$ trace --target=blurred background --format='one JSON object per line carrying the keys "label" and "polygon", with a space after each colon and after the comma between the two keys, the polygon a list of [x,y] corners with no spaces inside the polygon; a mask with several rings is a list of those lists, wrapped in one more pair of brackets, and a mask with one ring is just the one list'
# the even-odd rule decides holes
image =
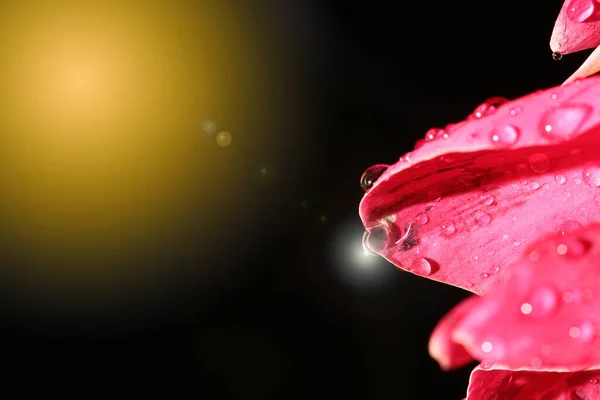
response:
{"label": "blurred background", "polygon": [[554,62],[547,44],[562,1],[530,1],[527,6],[466,0],[417,2],[305,0],[223,0],[122,2],[6,1],[0,4],[0,304],[4,389],[15,386],[23,396],[42,389],[46,394],[86,396],[101,393],[110,398],[156,394],[178,399],[297,399],[318,396],[353,399],[461,399],[465,394],[471,367],[443,373],[427,353],[427,342],[436,322],[468,293],[397,270],[381,258],[365,255],[361,244],[362,228],[357,209],[362,196],[358,178],[369,165],[396,162],[428,129],[464,119],[476,106],[494,95],[512,98],[562,83],[588,54],[574,54]]}

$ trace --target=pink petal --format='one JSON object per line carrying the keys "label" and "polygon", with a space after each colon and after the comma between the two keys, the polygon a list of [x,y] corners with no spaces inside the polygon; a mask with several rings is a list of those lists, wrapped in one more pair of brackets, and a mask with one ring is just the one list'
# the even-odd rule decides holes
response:
{"label": "pink petal", "polygon": [[[444,341],[452,340],[463,347],[473,358],[487,362],[492,362],[500,368],[517,370],[574,371],[586,369],[600,364],[600,223],[570,233],[554,235],[535,244],[527,250],[527,255],[512,267],[510,271],[487,296],[470,298],[454,310],[454,317],[443,320],[433,334],[443,333]],[[442,365],[459,364],[465,356],[450,345],[446,344],[444,354],[432,352]],[[450,360],[455,354],[459,355],[458,362]]]}
{"label": "pink petal", "polygon": [[586,371],[568,372],[511,371],[510,370],[478,367],[473,370],[468,391],[468,396],[466,400],[585,400],[594,400],[600,398],[600,370],[596,369]]}
{"label": "pink petal", "polygon": [[567,54],[591,48],[597,47],[600,43],[600,3],[594,0],[566,0],[561,9],[555,23],[550,42],[550,46],[553,52],[563,54]]}
{"label": "pink petal", "polygon": [[578,68],[576,72],[571,75],[565,82],[564,84],[568,84],[578,79],[584,78],[592,75],[600,71],[600,47],[597,47],[590,55],[582,65]]}
{"label": "pink petal", "polygon": [[370,170],[363,179],[363,185],[368,189],[360,205],[360,216],[368,232],[367,244],[371,249],[402,269],[481,294],[487,292],[505,269],[519,258],[525,246],[535,239],[550,233],[568,231],[600,220],[600,170],[594,165],[600,162],[600,107],[595,107],[600,100],[600,78],[592,77],[569,85],[538,92],[504,104],[499,98],[479,107],[467,120],[447,128],[430,131],[418,149],[402,157],[399,162],[386,169],[379,166]]}

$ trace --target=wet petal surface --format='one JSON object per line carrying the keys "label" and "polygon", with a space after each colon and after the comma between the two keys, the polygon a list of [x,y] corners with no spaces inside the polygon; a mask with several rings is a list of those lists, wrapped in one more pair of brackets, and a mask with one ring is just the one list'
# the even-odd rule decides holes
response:
{"label": "wet petal surface", "polygon": [[550,46],[553,52],[564,54],[572,53],[596,47],[600,45],[600,3],[594,0],[566,0],[561,9],[555,23],[550,42]]}
{"label": "wet petal surface", "polygon": [[430,130],[415,151],[405,155],[395,164],[390,166],[370,185],[360,205],[360,216],[371,238],[367,242],[374,251],[402,269],[481,294],[485,294],[531,242],[548,234],[568,231],[600,220],[600,119],[600,107],[596,107],[600,94],[600,78],[589,78],[564,86],[537,92],[514,101],[495,100],[478,107],[466,121],[442,129]]}
{"label": "wet petal surface", "polygon": [[596,224],[570,233],[553,235],[528,248],[526,256],[511,268],[509,272],[488,295],[468,299],[442,320],[434,332],[430,342],[430,352],[443,367],[464,364],[465,360],[464,353],[455,347],[462,346],[471,357],[484,363],[493,363],[501,369],[562,372],[584,370],[600,364],[600,225]]}

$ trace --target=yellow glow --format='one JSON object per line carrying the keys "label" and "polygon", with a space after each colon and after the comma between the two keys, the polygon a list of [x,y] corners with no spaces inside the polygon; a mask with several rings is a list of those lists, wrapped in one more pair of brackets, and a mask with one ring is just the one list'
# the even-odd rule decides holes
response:
{"label": "yellow glow", "polygon": [[219,1],[204,2],[201,6],[179,1],[135,3],[106,1],[62,2],[8,2],[0,3],[0,221],[2,240],[24,264],[7,272],[21,274],[23,265],[55,274],[130,273],[133,265],[166,240],[202,191],[198,184],[198,171],[215,169],[214,145],[202,147],[201,121],[209,114],[235,115],[253,90],[251,59],[257,58],[251,40],[251,27],[241,24],[232,11],[219,8]]}

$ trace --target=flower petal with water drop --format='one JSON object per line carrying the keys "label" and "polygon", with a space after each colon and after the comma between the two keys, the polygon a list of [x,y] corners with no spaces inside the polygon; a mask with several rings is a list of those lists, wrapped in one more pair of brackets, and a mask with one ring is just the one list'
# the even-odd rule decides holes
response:
{"label": "flower petal with water drop", "polygon": [[600,3],[594,0],[566,0],[560,10],[553,29],[550,42],[551,51],[561,54],[568,54],[596,47],[600,45]]}
{"label": "flower petal with water drop", "polygon": [[[366,230],[379,238],[386,236],[386,240],[366,240],[377,245],[373,250],[400,268],[439,281],[466,289],[478,294],[486,293],[510,265],[517,261],[526,246],[539,237],[600,221],[600,82],[600,78],[590,78],[569,85],[537,92],[513,101],[494,101],[476,109],[484,111],[448,128],[429,133],[418,149],[401,157],[400,161],[390,166],[370,185],[361,202],[359,212]],[[424,258],[433,268],[413,268]]]}
{"label": "flower petal with water drop", "polygon": [[[458,367],[474,359],[482,362],[481,367],[473,372],[468,399],[484,399],[483,390],[502,392],[498,399],[542,399],[544,395],[566,382],[568,390],[593,391],[596,399],[600,389],[595,384],[584,388],[585,378],[590,374],[600,380],[600,313],[600,223],[573,231],[550,236],[528,247],[523,257],[486,296],[474,296],[461,303],[438,324],[430,340],[430,353],[445,369]],[[527,385],[519,385],[511,380],[517,377],[523,378]]]}

